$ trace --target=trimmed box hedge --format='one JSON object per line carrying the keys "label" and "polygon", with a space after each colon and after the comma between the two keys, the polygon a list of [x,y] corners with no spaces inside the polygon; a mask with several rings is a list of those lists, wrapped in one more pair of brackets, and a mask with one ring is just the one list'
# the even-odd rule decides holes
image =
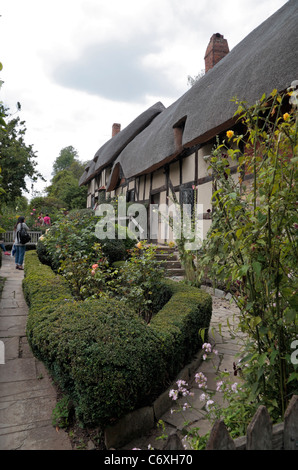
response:
{"label": "trimmed box hedge", "polygon": [[65,280],[39,261],[36,252],[27,252],[25,259],[25,274],[23,282],[24,295],[29,307],[27,327],[27,336],[34,355],[44,363],[55,381],[70,397],[74,405],[77,417],[86,425],[108,425],[127,413],[141,406],[149,405],[169,384],[182,368],[200,348],[201,344],[199,329],[204,328],[208,330],[212,311],[211,296],[194,288],[171,281],[166,281],[172,293],[171,298],[148,325],[120,302],[115,300],[102,300],[74,301]]}

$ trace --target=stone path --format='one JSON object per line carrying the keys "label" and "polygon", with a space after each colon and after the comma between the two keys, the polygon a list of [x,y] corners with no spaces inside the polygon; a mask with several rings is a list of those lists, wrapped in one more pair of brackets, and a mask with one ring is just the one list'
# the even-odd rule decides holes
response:
{"label": "stone path", "polygon": [[0,355],[0,450],[71,450],[71,445],[67,434],[61,430],[57,432],[51,423],[51,417],[52,411],[56,404],[56,391],[42,363],[35,359],[30,350],[25,334],[28,309],[23,296],[22,287],[23,272],[15,269],[14,257],[2,255],[2,267],[0,271],[0,276],[7,278],[0,302],[0,346],[4,347],[4,358]]}

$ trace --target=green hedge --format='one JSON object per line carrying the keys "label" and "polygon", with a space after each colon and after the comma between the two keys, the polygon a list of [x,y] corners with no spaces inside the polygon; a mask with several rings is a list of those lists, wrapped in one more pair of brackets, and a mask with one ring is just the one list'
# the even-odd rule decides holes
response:
{"label": "green hedge", "polygon": [[35,252],[27,252],[25,260],[25,276],[23,282],[24,295],[29,307],[27,330],[28,341],[36,357],[43,361],[52,376],[73,401],[78,418],[86,425],[105,425],[141,406],[148,405],[164,390],[183,366],[198,350],[200,346],[199,328],[208,328],[212,309],[210,296],[194,288],[168,281],[173,296],[148,325],[120,302],[112,300],[92,300],[81,302],[74,301],[64,279],[54,274],[48,266],[41,264]]}

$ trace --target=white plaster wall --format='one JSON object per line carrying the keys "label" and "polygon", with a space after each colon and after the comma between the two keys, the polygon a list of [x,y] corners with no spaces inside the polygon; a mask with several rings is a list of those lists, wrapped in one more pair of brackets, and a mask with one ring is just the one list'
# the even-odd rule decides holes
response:
{"label": "white plaster wall", "polygon": [[179,161],[177,161],[170,165],[170,169],[169,174],[171,181],[174,187],[180,183],[180,166]]}
{"label": "white plaster wall", "polygon": [[157,189],[165,185],[165,176],[164,171],[165,170],[161,169],[157,171],[153,174],[152,187],[152,189]]}
{"label": "white plaster wall", "polygon": [[189,182],[194,181],[196,176],[195,173],[195,154],[193,154],[188,157],[184,158],[182,161],[182,183],[186,183]]}

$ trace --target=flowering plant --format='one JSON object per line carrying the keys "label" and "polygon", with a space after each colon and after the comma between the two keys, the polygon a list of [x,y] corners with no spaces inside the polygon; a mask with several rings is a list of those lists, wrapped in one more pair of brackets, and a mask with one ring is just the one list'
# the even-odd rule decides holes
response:
{"label": "flowering plant", "polygon": [[[297,108],[295,98],[298,92],[291,90],[282,97],[275,89],[270,96],[264,96],[250,109],[245,103],[236,101],[239,133],[227,132],[227,141],[217,145],[210,160],[210,167],[214,177],[215,191],[213,195],[213,217],[212,226],[204,243],[202,256],[198,262],[202,273],[207,268],[209,277],[221,281],[231,293],[241,313],[240,329],[249,336],[244,352],[250,371],[246,378],[250,386],[250,400],[257,400],[266,406],[275,420],[283,417],[288,402],[294,392],[298,377],[297,365],[291,361],[291,344],[297,337],[298,327],[297,304],[297,254],[298,250],[297,235],[297,199],[298,123]],[[231,167],[237,168],[238,180],[232,174]]]}
{"label": "flowering plant", "polygon": [[[195,409],[202,417],[202,419],[209,420],[211,427],[218,418],[223,420],[232,438],[234,438],[245,435],[247,427],[256,410],[258,403],[249,401],[249,391],[245,385],[245,374],[246,364],[242,365],[241,361],[232,365],[234,370],[232,378],[228,371],[220,373],[216,376],[216,389],[214,392],[214,386],[209,382],[207,377],[201,370],[195,374],[195,382],[201,392],[199,399],[202,403],[202,409]],[[171,410],[172,413],[177,412],[184,412],[189,409],[195,407],[191,404],[191,400],[194,395],[186,381],[179,379],[176,383],[178,388],[169,390],[169,396],[178,406],[175,410]],[[203,436],[198,427],[185,430],[184,446],[196,450],[204,449],[209,437],[209,431]],[[218,351],[212,347],[210,343],[204,343],[202,346],[202,357],[203,361],[211,360],[218,355]],[[223,396],[218,401],[218,394]]]}

